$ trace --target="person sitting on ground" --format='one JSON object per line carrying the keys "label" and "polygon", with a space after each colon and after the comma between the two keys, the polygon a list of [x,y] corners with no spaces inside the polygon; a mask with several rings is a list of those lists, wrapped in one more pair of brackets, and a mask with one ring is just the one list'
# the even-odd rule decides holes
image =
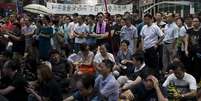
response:
{"label": "person sitting on ground", "polygon": [[95,56],[93,61],[95,66],[102,62],[104,59],[108,59],[115,63],[115,60],[113,54],[112,54],[108,52],[107,51],[106,47],[103,43],[99,48],[99,50],[98,50],[96,55]]}
{"label": "person sitting on ground", "polygon": [[99,93],[99,95],[103,101],[103,99],[106,101],[118,101],[119,95],[119,85],[117,81],[114,76],[113,76],[111,72],[112,72],[112,69],[114,65],[114,62],[110,61],[112,60],[106,59],[104,60],[98,65],[97,69],[100,74],[100,76],[99,74],[95,81],[95,90],[96,88]]}
{"label": "person sitting on ground", "polygon": [[[52,73],[50,68],[49,66],[45,64],[40,64],[42,65],[39,65],[37,70],[38,84],[38,89],[37,91],[33,88],[37,88],[32,85],[31,84],[26,87],[27,92],[31,94],[30,95],[28,99],[28,101],[62,101],[63,97],[62,99],[62,94],[61,89],[59,85],[53,77],[53,73]],[[35,85],[37,85],[36,83]],[[19,101],[21,101],[20,99]]]}
{"label": "person sitting on ground", "polygon": [[144,79],[141,83],[137,85],[133,88],[131,90],[132,93],[128,93],[126,96],[130,97],[129,98],[129,101],[168,101],[167,97],[167,93],[166,89],[165,89],[161,87],[160,86],[158,79],[154,76],[150,74],[148,75],[147,75],[146,79]]}
{"label": "person sitting on ground", "polygon": [[95,68],[93,66],[94,53],[93,52],[89,50],[89,46],[86,44],[81,44],[80,47],[80,52],[78,54],[81,58],[78,65],[77,64],[77,68],[76,68],[79,73],[80,71],[81,75],[82,73],[86,73],[93,74],[95,72]]}
{"label": "person sitting on ground", "polygon": [[133,61],[132,61],[134,66],[131,68],[127,70],[127,75],[125,76],[121,76],[117,79],[122,87],[121,90],[124,91],[128,89],[132,88],[137,85],[141,82],[142,82],[143,79],[145,79],[145,77],[147,74],[148,73],[148,69],[144,61],[144,53],[140,51],[138,51],[131,57],[133,57]]}
{"label": "person sitting on ground", "polygon": [[28,84],[26,80],[24,79],[23,74],[22,74],[18,71],[19,67],[20,67],[18,63],[12,60],[7,60],[4,64],[2,70],[3,75],[2,73],[1,83],[0,86],[1,86],[0,91],[0,95],[2,95],[6,97],[9,101],[27,101],[28,94],[26,92],[25,88]]}
{"label": "person sitting on ground", "polygon": [[76,101],[74,100],[79,101],[100,101],[100,98],[96,95],[96,91],[94,90],[95,78],[93,78],[93,76],[87,74],[83,74],[79,79],[76,84],[78,91],[77,91],[74,93],[69,97],[64,100],[65,101]]}
{"label": "person sitting on ground", "polygon": [[185,72],[184,65],[180,62],[175,62],[173,63],[174,65],[174,73],[168,76],[166,80],[163,84],[163,88],[164,87],[168,88],[168,90],[172,90],[170,88],[174,87],[174,91],[172,95],[170,95],[170,98],[173,99],[179,99],[183,101],[195,101],[196,94],[197,88],[197,84],[195,79],[192,75]]}
{"label": "person sitting on ground", "polygon": [[52,66],[52,69],[53,75],[56,81],[57,80],[59,82],[62,80],[67,78],[67,74],[69,74],[70,67],[69,66],[67,63],[68,62],[64,60],[61,56],[59,52],[60,51],[54,50],[53,49],[50,53],[50,62]]}

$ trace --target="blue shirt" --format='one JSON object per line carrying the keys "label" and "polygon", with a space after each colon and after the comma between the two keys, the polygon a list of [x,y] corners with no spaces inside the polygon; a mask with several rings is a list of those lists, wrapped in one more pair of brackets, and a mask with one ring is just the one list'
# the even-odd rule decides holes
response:
{"label": "blue shirt", "polygon": [[99,75],[95,81],[95,88],[97,88],[101,96],[102,96],[108,100],[106,101],[118,101],[119,95],[119,84],[115,78],[111,73],[110,75],[108,75],[104,80],[102,75]]}
{"label": "blue shirt", "polygon": [[82,96],[79,91],[78,91],[74,93],[73,96],[76,101],[101,101],[101,99],[99,97],[95,95],[96,96],[92,95],[91,97],[87,98]]}
{"label": "blue shirt", "polygon": [[120,37],[121,41],[125,40],[129,41],[130,45],[129,43],[129,49],[133,54],[134,52],[134,39],[137,39],[138,37],[137,28],[135,26],[131,25],[130,27],[126,26],[123,26],[121,30]]}

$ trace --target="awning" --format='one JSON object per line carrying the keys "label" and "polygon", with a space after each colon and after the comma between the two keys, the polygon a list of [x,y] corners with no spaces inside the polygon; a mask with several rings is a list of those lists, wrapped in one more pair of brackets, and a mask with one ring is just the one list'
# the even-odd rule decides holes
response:
{"label": "awning", "polygon": [[16,9],[16,4],[14,3],[0,3],[0,9]]}

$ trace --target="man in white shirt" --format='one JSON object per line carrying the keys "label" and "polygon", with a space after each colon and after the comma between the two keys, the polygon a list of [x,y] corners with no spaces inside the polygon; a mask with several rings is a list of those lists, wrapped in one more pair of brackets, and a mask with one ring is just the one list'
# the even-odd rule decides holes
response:
{"label": "man in white shirt", "polygon": [[73,36],[75,36],[75,43],[74,48],[76,52],[78,52],[81,44],[86,43],[87,31],[87,26],[84,22],[83,19],[85,19],[81,16],[78,16],[77,20],[78,18],[78,24],[75,25],[74,29]]}
{"label": "man in white shirt", "polygon": [[144,22],[145,24],[142,29],[140,34],[142,39],[141,40],[141,46],[142,48],[145,52],[145,62],[149,68],[153,69],[155,73],[158,73],[158,60],[157,49],[159,44],[160,44],[164,37],[164,34],[163,33],[157,25],[152,23],[153,19],[153,16],[149,14],[146,14],[144,17]]}
{"label": "man in white shirt", "polygon": [[99,50],[95,56],[94,59],[94,63],[97,64],[101,63],[104,59],[108,59],[115,63],[115,60],[113,54],[112,54],[108,52],[107,51],[106,46],[104,44],[100,46]]}
{"label": "man in white shirt", "polygon": [[169,15],[168,13],[167,22],[167,23],[164,29],[164,33],[165,37],[163,40],[163,72],[166,72],[167,67],[172,61],[176,54],[176,41],[179,35],[178,31],[178,27],[174,21],[175,21],[175,15],[171,13]]}
{"label": "man in white shirt", "polygon": [[175,87],[174,91],[175,90],[180,94],[175,94],[178,96],[175,96],[174,94],[175,93],[177,92],[173,92],[173,93],[174,96],[171,97],[176,98],[178,98],[183,101],[194,101],[196,100],[192,100],[196,97],[197,88],[197,84],[195,79],[192,75],[185,72],[184,65],[180,62],[174,62],[173,65],[174,65],[173,67],[174,73],[168,76],[166,80],[163,84],[162,86],[168,88],[169,92],[171,90],[170,87],[171,85],[175,86]]}

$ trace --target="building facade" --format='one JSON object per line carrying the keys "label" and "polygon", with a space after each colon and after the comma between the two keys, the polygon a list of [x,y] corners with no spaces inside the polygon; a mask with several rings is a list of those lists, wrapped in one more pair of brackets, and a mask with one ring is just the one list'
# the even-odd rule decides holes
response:
{"label": "building facade", "polygon": [[[158,12],[169,12],[180,13],[181,15],[182,11],[184,16],[190,13],[190,6],[188,5],[189,6],[185,5],[181,5],[169,4],[163,4],[159,5],[155,7],[154,7],[150,10],[148,11],[153,13]],[[140,5],[139,9],[143,10],[142,11],[154,4],[159,2],[168,1],[177,1],[175,2],[190,1],[192,4],[193,9],[194,7],[194,12],[197,13],[201,11],[201,0],[140,0],[139,5]]]}

